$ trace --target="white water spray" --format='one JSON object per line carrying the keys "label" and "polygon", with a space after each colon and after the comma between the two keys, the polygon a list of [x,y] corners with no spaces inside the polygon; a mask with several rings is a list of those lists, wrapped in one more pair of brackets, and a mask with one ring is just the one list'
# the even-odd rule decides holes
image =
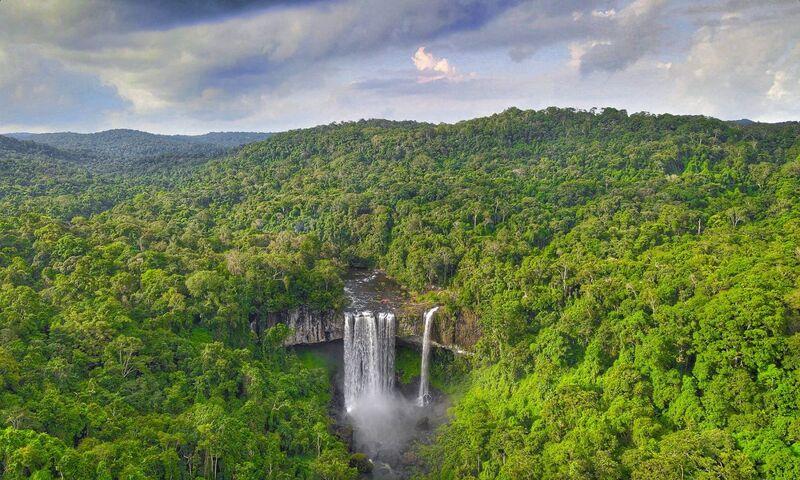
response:
{"label": "white water spray", "polygon": [[424,406],[430,403],[431,397],[429,390],[429,368],[430,346],[431,341],[430,338],[433,318],[435,313],[439,308],[438,306],[425,312],[424,317],[424,329],[421,362],[421,372],[418,398],[416,403],[420,406]]}
{"label": "white water spray", "polygon": [[395,317],[393,313],[380,312],[377,317],[370,311],[356,313],[345,312],[344,351],[345,374],[344,380],[345,408],[351,413],[362,399],[374,398],[389,394],[394,386],[395,354]]}

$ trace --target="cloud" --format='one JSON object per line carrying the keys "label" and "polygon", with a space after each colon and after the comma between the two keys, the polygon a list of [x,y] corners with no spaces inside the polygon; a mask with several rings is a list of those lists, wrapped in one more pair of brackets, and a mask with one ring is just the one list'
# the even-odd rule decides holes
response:
{"label": "cloud", "polygon": [[571,65],[576,66],[582,74],[590,74],[597,71],[614,72],[624,69],[648,54],[661,51],[663,45],[669,45],[667,38],[668,29],[664,26],[664,19],[671,17],[664,12],[667,3],[663,0],[635,0],[620,10],[592,10],[591,18],[584,21],[594,23],[594,28],[586,30],[594,32],[590,39],[574,44],[570,47],[571,57]]}
{"label": "cloud", "polygon": [[767,97],[771,100],[779,101],[786,99],[792,95],[792,93],[797,93],[797,85],[800,84],[800,78],[797,77],[796,73],[793,75],[783,70],[777,71],[767,71],[767,74],[771,74],[773,77],[773,82],[768,91],[767,92]]}
{"label": "cloud", "polygon": [[417,70],[423,74],[417,80],[421,82],[426,82],[444,79],[457,79],[458,77],[455,67],[452,66],[446,58],[442,58],[436,57],[432,54],[425,51],[425,47],[420,46],[412,57],[412,60]]}
{"label": "cloud", "polygon": [[174,0],[116,0],[116,10],[124,12],[126,16],[125,23],[141,28],[160,29],[206,21],[210,19],[224,18],[245,13],[250,14],[272,8],[278,8],[290,6],[300,6],[321,2],[319,0]]}
{"label": "cloud", "polygon": [[449,63],[447,59],[434,57],[434,55],[426,52],[424,47],[419,47],[412,58],[416,68],[420,71],[430,71],[430,70],[448,75],[455,74],[455,70]]}
{"label": "cloud", "polygon": [[[268,91],[297,91],[306,87],[323,88],[333,73],[355,55],[367,56],[377,54],[391,46],[403,45],[480,26],[517,2],[465,0],[456,3],[445,0],[413,0],[389,3],[377,0],[326,1],[308,2],[206,1],[197,13],[188,8],[187,21],[179,21],[175,2],[105,2],[98,0],[85,0],[74,2],[24,2],[20,0],[8,0],[0,3],[0,45],[14,44],[23,49],[34,43],[40,46],[41,55],[70,66],[72,70],[96,77],[99,83],[113,87],[136,114],[148,116],[178,110],[193,116],[215,115],[224,110],[227,114],[245,116],[264,106],[256,100]],[[164,12],[166,21],[143,22],[155,9]]]}
{"label": "cloud", "polygon": [[615,9],[611,8],[612,9],[604,10],[592,10],[591,15],[595,17],[608,18],[614,17],[617,13]]}
{"label": "cloud", "polygon": [[117,93],[115,89],[101,82],[94,76],[65,68],[60,62],[41,56],[30,50],[6,47],[0,50],[0,117],[0,123],[25,125],[30,118],[40,119],[39,124],[52,126],[79,121],[92,121],[101,119],[110,111],[126,108],[127,104]]}
{"label": "cloud", "polygon": [[757,6],[742,5],[735,9],[726,11],[714,22],[698,28],[684,61],[671,63],[671,81],[676,85],[675,98],[697,110],[712,115],[734,118],[749,116],[766,121],[800,117],[800,31],[797,27],[800,17],[800,4],[785,2],[773,8],[770,15],[765,15],[763,9]]}
{"label": "cloud", "polygon": [[445,119],[516,105],[614,106],[768,119],[800,116],[800,29],[800,3],[776,0],[756,5],[742,0],[689,1],[641,0],[412,0],[391,3],[380,0],[205,0],[201,1],[107,0],[41,1],[1,0],[0,9],[0,124],[85,128],[140,125],[170,129],[233,126],[237,128],[281,128],[390,112],[417,118]]}

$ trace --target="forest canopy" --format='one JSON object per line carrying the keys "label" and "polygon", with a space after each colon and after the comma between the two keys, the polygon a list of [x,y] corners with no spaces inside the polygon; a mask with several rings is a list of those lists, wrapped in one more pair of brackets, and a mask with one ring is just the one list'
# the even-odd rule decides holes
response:
{"label": "forest canopy", "polygon": [[343,123],[277,134],[220,158],[151,164],[110,172],[96,162],[74,161],[79,152],[0,138],[0,474],[4,478],[356,478],[344,443],[332,433],[327,412],[329,388],[324,373],[306,366],[281,345],[287,332],[279,326],[259,336],[249,328],[252,320],[302,305],[319,310],[343,307],[342,276],[348,267],[378,266],[419,297],[442,304],[444,315],[476,314],[483,334],[470,361],[471,370],[448,423],[422,452],[428,478],[649,478],[799,478],[800,470],[800,124],[736,124],[705,117],[549,108],[541,111],[511,109],[496,115],[449,125],[375,120]]}

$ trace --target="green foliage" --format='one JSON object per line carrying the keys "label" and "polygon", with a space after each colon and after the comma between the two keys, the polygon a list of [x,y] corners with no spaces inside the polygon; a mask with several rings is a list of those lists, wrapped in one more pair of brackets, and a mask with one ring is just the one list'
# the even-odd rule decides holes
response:
{"label": "green foliage", "polygon": [[303,304],[318,309],[337,308],[343,300],[337,266],[324,258],[317,242],[299,234],[280,234],[235,245],[197,248],[196,238],[190,247],[165,224],[152,225],[116,212],[65,222],[37,212],[0,218],[0,447],[0,475],[4,478],[144,479],[149,478],[354,478],[344,445],[328,431],[327,407],[330,400],[328,380],[285,353],[283,342],[290,330],[281,324],[255,335],[250,323],[262,323],[269,313]]}
{"label": "green foliage", "polygon": [[43,146],[48,146],[64,152],[69,152],[79,158],[78,162],[91,165],[95,170],[110,171],[150,170],[176,164],[187,166],[215,156],[221,156],[231,149],[245,144],[267,139],[271,134],[248,132],[214,132],[203,135],[159,135],[135,130],[118,129],[88,134],[66,132],[34,134],[15,134],[14,137]]}
{"label": "green foliage", "polygon": [[365,454],[361,453],[355,453],[350,456],[349,465],[354,468],[360,473],[365,474],[372,472],[373,466],[369,459]]}
{"label": "green foliage", "polygon": [[408,384],[416,377],[420,376],[421,360],[419,350],[402,346],[397,346],[395,360],[395,367],[399,379],[401,383]]}
{"label": "green foliage", "polygon": [[[271,313],[304,305],[314,309],[338,309],[343,303],[341,274],[346,266],[381,266],[413,293],[433,292],[456,318],[479,317],[482,336],[470,361],[473,368],[436,444],[424,450],[431,478],[797,478],[800,471],[800,243],[800,125],[739,125],[702,117],[637,114],[611,109],[591,113],[553,108],[540,111],[517,110],[453,125],[366,121],[282,133],[202,166],[192,162],[110,177],[91,166],[24,144],[5,149],[0,222],[0,415],[6,426],[0,439],[0,469],[8,477],[174,478],[217,475],[226,478],[352,478],[356,473],[342,444],[327,433],[325,375],[282,350],[283,329],[252,333]],[[453,377],[462,364],[437,372],[432,377]],[[405,377],[414,372],[401,355],[399,362]]]}

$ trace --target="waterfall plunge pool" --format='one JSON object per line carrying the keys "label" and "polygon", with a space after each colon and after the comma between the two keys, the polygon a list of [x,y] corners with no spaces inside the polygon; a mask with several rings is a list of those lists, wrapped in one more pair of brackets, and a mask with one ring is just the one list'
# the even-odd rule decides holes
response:
{"label": "waterfall plunge pool", "polygon": [[359,404],[359,408],[348,414],[345,406],[344,383],[344,348],[342,340],[310,345],[300,345],[291,347],[306,366],[323,369],[327,372],[331,387],[330,415],[333,420],[336,433],[349,447],[352,452],[365,454],[372,463],[373,471],[363,478],[386,479],[405,479],[414,474],[422,465],[416,451],[417,444],[425,444],[431,441],[437,427],[446,422],[450,399],[441,386],[453,386],[452,363],[457,359],[453,353],[445,349],[431,348],[430,403],[423,407],[418,407],[421,359],[420,345],[403,341],[397,337],[395,345],[394,388],[382,395],[373,398],[367,397]]}
{"label": "waterfall plunge pool", "polygon": [[445,392],[457,387],[463,377],[464,363],[451,351],[438,347],[430,341],[430,327],[437,309],[429,309],[422,318],[425,336],[417,341],[405,341],[398,336],[395,312],[409,304],[408,294],[381,271],[353,269],[345,276],[344,289],[349,302],[344,315],[344,339],[325,343],[292,347],[306,365],[326,369],[331,387],[330,413],[337,435],[346,442],[362,471],[372,469],[363,477],[378,479],[407,479],[424,467],[417,453],[417,446],[431,441],[437,427],[446,421],[450,398]]}

